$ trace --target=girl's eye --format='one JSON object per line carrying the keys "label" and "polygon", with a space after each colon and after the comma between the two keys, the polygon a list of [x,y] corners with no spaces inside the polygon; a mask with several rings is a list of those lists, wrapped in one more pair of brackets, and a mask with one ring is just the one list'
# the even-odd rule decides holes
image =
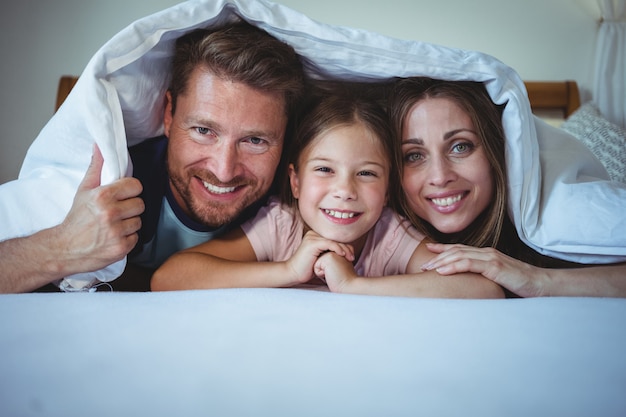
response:
{"label": "girl's eye", "polygon": [[322,172],[326,173],[331,172],[331,169],[328,167],[318,167],[314,170],[318,172]]}
{"label": "girl's eye", "polygon": [[375,172],[371,171],[361,171],[357,174],[360,176],[377,176]]}

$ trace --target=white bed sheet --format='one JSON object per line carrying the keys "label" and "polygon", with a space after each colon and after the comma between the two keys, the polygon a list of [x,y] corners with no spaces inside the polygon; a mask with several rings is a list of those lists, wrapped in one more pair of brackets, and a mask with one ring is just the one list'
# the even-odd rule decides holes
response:
{"label": "white bed sheet", "polygon": [[420,416],[626,416],[626,299],[561,298],[490,300],[418,299],[344,295],[297,289],[234,289],[169,293],[105,293],[1,295],[0,305],[0,416]]}

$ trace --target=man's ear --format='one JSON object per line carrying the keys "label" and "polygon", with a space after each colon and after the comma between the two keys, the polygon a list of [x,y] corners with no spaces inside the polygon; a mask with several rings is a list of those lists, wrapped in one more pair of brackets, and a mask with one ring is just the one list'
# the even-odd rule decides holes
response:
{"label": "man's ear", "polygon": [[290,163],[288,167],[288,172],[290,183],[292,193],[294,197],[294,198],[298,199],[299,197],[299,182],[296,170],[293,163]]}
{"label": "man's ear", "polygon": [[170,91],[167,91],[165,96],[166,100],[163,119],[164,135],[169,138],[173,118],[172,107],[172,96]]}

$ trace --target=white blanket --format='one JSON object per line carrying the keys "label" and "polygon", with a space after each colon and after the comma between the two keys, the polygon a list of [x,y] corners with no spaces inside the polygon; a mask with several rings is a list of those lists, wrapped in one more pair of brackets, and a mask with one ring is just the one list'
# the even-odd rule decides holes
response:
{"label": "white blanket", "polygon": [[[317,77],[332,77],[354,80],[373,80],[397,76],[424,75],[443,79],[484,81],[495,103],[507,103],[503,118],[507,139],[506,147],[510,197],[509,208],[520,236],[529,245],[547,254],[575,261],[598,263],[626,260],[626,185],[606,181],[608,175],[602,166],[570,136],[544,124],[532,116],[523,82],[514,70],[490,56],[478,52],[459,50],[422,42],[397,40],[367,31],[321,24],[285,7],[262,0],[200,0],[185,2],[135,22],[112,38],[91,59],[66,102],[44,128],[29,150],[18,180],[0,186],[0,240],[22,235],[60,223],[70,208],[74,193],[89,163],[94,140],[100,147],[106,160],[102,180],[105,184],[132,172],[126,147],[162,133],[161,121],[167,70],[175,39],[187,31],[201,27],[211,27],[237,15],[293,46],[306,60],[308,73]],[[80,287],[94,280],[109,281],[117,277],[125,265],[125,260],[96,273],[77,276],[74,285]]]}
{"label": "white blanket", "polygon": [[381,417],[385,416],[488,417],[622,417],[626,415],[626,299],[578,298],[546,298],[495,300],[451,300],[358,296],[292,289],[231,289],[158,293],[32,294],[0,295],[0,416],[119,417],[223,416],[228,417]]}

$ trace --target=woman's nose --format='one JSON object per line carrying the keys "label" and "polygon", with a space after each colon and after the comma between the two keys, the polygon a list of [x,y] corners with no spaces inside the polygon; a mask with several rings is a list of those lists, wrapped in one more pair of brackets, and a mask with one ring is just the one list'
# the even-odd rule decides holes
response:
{"label": "woman's nose", "polygon": [[443,158],[433,158],[429,161],[428,172],[428,180],[431,185],[440,186],[444,186],[453,180],[455,175],[454,171],[451,166],[451,162]]}

